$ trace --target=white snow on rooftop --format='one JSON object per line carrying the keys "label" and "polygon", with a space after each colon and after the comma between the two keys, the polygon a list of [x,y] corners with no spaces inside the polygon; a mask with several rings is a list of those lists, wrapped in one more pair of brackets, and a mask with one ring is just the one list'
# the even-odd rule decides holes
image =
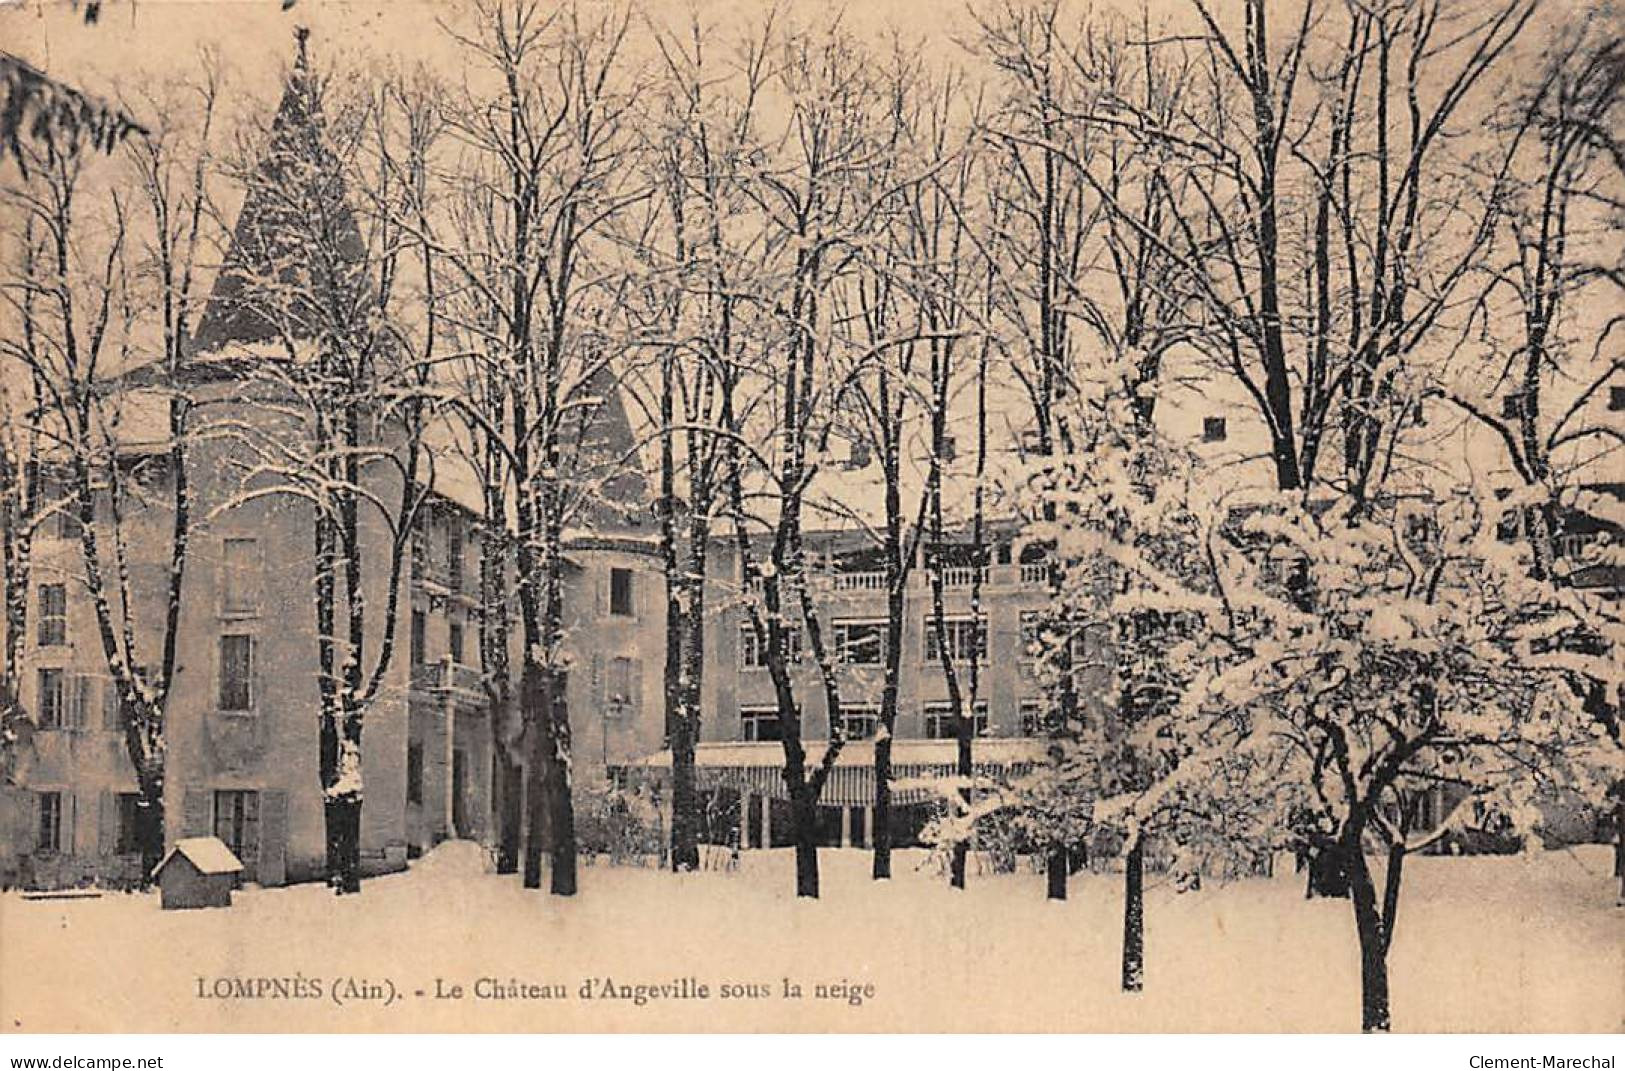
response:
{"label": "white snow on rooftop", "polygon": [[244,866],[222,840],[209,836],[180,839],[154,870],[155,875],[178,855],[185,857],[202,873],[211,875],[240,873]]}

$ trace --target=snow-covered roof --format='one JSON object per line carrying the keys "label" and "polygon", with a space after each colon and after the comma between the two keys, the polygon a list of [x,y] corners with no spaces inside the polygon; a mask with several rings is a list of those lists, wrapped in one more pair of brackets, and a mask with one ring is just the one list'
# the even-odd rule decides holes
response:
{"label": "snow-covered roof", "polygon": [[240,873],[244,866],[222,840],[212,836],[179,839],[152,872],[155,877],[178,855],[184,857],[203,874],[213,875]]}
{"label": "snow-covered roof", "polygon": [[425,437],[424,452],[420,456],[417,478],[420,483],[428,483],[434,492],[479,518],[485,514],[485,495],[479,474],[470,460],[468,451],[449,430],[437,425],[431,428]]}

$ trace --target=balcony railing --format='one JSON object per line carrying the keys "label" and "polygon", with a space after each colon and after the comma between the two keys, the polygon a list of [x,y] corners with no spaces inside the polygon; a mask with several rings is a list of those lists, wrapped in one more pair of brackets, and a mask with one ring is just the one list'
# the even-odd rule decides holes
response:
{"label": "balcony railing", "polygon": [[886,590],[886,574],[882,571],[862,571],[860,572],[835,572],[834,577],[834,587],[836,591],[871,590]]}
{"label": "balcony railing", "polygon": [[1025,585],[1048,585],[1051,579],[1051,564],[1043,562],[1023,563],[1020,566],[1020,582]]}
{"label": "balcony railing", "polygon": [[987,584],[989,573],[987,567],[969,566],[948,566],[943,569],[943,580],[946,587],[967,587],[977,583]]}

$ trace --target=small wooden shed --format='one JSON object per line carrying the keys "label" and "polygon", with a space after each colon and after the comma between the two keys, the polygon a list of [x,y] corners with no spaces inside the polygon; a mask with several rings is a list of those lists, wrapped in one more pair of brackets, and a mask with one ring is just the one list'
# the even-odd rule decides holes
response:
{"label": "small wooden shed", "polygon": [[153,875],[161,890],[161,905],[163,910],[231,906],[231,892],[244,866],[226,845],[217,837],[207,836],[180,839],[154,870]]}

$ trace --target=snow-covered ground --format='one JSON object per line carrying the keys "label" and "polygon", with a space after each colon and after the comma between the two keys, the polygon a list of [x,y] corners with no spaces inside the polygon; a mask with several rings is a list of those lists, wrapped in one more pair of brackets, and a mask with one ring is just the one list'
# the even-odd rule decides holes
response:
{"label": "snow-covered ground", "polygon": [[[7,1030],[692,1030],[785,1029],[829,1030],[1346,1031],[1358,1028],[1358,955],[1347,902],[1304,901],[1296,875],[1246,881],[1184,894],[1148,878],[1146,992],[1133,997],[1119,993],[1120,877],[1079,874],[1065,903],[1046,902],[1040,875],[974,876],[967,892],[953,892],[922,853],[902,853],[892,883],[868,881],[869,854],[854,849],[821,852],[825,894],[819,902],[794,899],[788,851],[746,853],[739,869],[677,876],[651,869],[587,866],[575,901],[522,890],[516,880],[485,873],[485,856],[473,845],[451,843],[402,874],[369,881],[359,897],[335,898],[320,886],[240,891],[231,910],[161,912],[155,895],[60,901],[0,900],[0,1005]],[[1606,848],[1585,848],[1522,858],[1419,858],[1410,862],[1392,958],[1395,1028],[1419,1031],[1617,1031],[1625,1026],[1625,934]],[[655,995],[644,1003],[601,995],[606,977],[617,987],[692,979],[710,990],[704,1000]],[[492,999],[474,995],[479,978],[560,987],[562,998]],[[393,1003],[350,998],[346,979],[394,988]],[[765,998],[722,996],[724,983],[762,985]],[[837,988],[817,996],[818,984],[873,985],[872,996]],[[784,978],[801,985],[800,998],[783,997]],[[593,999],[579,996],[586,980],[595,980]]]}

